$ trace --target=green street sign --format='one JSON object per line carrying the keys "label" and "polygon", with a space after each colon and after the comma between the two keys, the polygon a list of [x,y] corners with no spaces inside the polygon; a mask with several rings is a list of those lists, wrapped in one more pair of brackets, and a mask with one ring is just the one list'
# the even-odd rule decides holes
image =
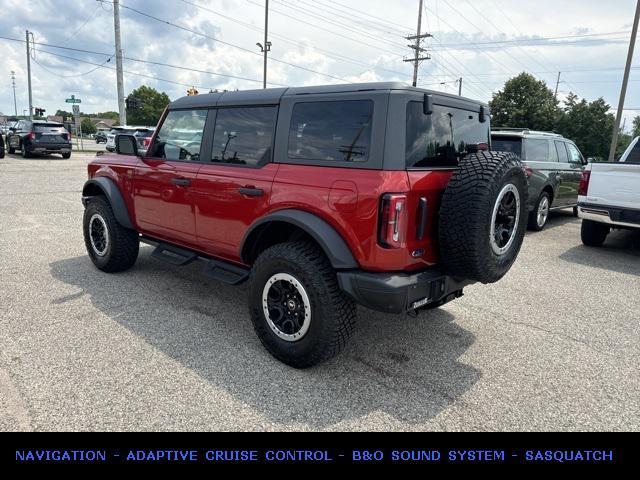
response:
{"label": "green street sign", "polygon": [[77,104],[81,103],[81,99],[76,99],[74,95],[71,95],[71,98],[67,98],[65,101],[66,103]]}

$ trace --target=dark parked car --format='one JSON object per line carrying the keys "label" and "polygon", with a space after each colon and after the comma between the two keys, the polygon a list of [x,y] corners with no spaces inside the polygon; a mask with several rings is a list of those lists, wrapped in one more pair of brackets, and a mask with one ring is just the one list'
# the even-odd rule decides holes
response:
{"label": "dark parked car", "polygon": [[267,350],[278,359],[297,368],[310,367],[337,354],[353,334],[358,304],[386,313],[412,312],[439,307],[462,296],[464,287],[476,282],[495,283],[509,271],[520,250],[526,225],[526,176],[521,162],[514,154],[490,152],[489,106],[468,99],[393,83],[372,83],[214,93],[181,98],[168,106],[145,156],[139,155],[137,137],[120,133],[114,142],[117,154],[100,154],[88,167],[89,178],[83,189],[85,246],[92,263],[105,272],[121,272],[135,265],[141,240],[155,246],[153,257],[179,267],[203,259],[207,275],[231,285],[249,281],[248,308],[256,333]]}
{"label": "dark parked car", "polygon": [[104,131],[100,131],[95,134],[94,139],[96,143],[96,144],[105,143],[106,145],[107,141],[107,135]]}
{"label": "dark parked car", "polygon": [[574,215],[577,215],[578,191],[582,172],[587,163],[577,146],[571,141],[555,133],[532,131],[525,129],[501,129],[492,131],[492,150],[514,153],[522,159],[529,181],[529,212],[528,229],[535,231],[541,231],[546,225],[550,211],[565,208],[573,208]]}
{"label": "dark parked car", "polygon": [[38,121],[20,120],[14,128],[14,133],[9,137],[7,146],[9,153],[15,153],[16,150],[21,152],[23,158],[27,158],[34,154],[47,154],[56,153],[61,154],[63,158],[68,159],[71,155],[71,136],[62,123],[43,121]]}

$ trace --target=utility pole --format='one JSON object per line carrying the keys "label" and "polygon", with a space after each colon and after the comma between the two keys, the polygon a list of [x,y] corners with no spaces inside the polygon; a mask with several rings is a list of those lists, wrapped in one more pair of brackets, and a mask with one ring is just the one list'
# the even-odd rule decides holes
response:
{"label": "utility pole", "polygon": [[554,99],[558,100],[557,99],[557,96],[559,88],[559,84],[561,83],[560,77],[561,79],[561,72],[558,73],[558,74],[556,86],[555,90]]}
{"label": "utility pole", "polygon": [[26,46],[27,62],[28,84],[29,109],[29,115],[30,121],[33,121],[33,108],[32,93],[31,70],[31,65],[30,36],[33,37],[27,29],[26,34]]}
{"label": "utility pole", "polygon": [[15,117],[17,117],[18,116],[17,111],[16,90],[15,77],[15,71],[11,71],[11,76],[13,92],[14,102],[14,107]]}
{"label": "utility pole", "polygon": [[122,126],[126,125],[126,115],[125,100],[123,76],[123,57],[121,41],[120,24],[120,19],[119,0],[113,0],[114,22],[115,39],[116,59],[117,94],[118,96],[119,121]]}
{"label": "utility pole", "polygon": [[265,16],[264,39],[264,45],[259,42],[255,44],[260,48],[264,55],[263,78],[263,88],[266,89],[267,87],[267,65],[268,53],[271,49],[271,43],[268,39],[268,18],[269,4],[269,0],[265,0]]}
{"label": "utility pole", "polygon": [[612,143],[609,155],[609,162],[613,162],[615,158],[615,154],[617,146],[620,125],[624,107],[630,72],[638,30],[638,26],[640,22],[640,0],[637,1],[636,9],[629,48],[625,70],[623,80],[619,102],[613,133]]}
{"label": "utility pole", "polygon": [[417,85],[418,69],[421,61],[430,59],[429,53],[424,56],[420,55],[427,50],[421,47],[421,39],[432,37],[429,33],[421,34],[421,28],[423,5],[423,0],[419,0],[419,9],[417,29],[416,35],[411,35],[404,38],[410,41],[415,41],[415,45],[408,45],[409,48],[414,49],[414,58],[406,59],[402,60],[405,62],[410,62],[414,64],[413,80],[412,84],[415,88]]}
{"label": "utility pole", "polygon": [[459,96],[462,96],[462,89],[463,79],[461,76],[459,79]]}

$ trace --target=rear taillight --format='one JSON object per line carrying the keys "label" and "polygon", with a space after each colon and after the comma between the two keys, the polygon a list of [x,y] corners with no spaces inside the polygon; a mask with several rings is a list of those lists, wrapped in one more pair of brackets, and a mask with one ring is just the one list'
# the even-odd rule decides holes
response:
{"label": "rear taillight", "polygon": [[533,175],[533,170],[531,167],[527,166],[523,166],[523,169],[528,179],[529,178]]}
{"label": "rear taillight", "polygon": [[145,137],[143,141],[143,143],[144,147],[148,147],[150,145],[152,137]]}
{"label": "rear taillight", "polygon": [[382,196],[380,208],[379,233],[378,238],[380,245],[386,248],[402,248],[406,246],[407,208],[407,197],[403,194],[386,194]]}
{"label": "rear taillight", "polygon": [[35,132],[30,132],[28,135],[28,139],[31,140],[35,140],[36,135]]}
{"label": "rear taillight", "polygon": [[588,194],[588,190],[590,179],[590,170],[586,170],[582,172],[582,173],[579,185],[578,194],[578,195],[582,196],[586,196]]}

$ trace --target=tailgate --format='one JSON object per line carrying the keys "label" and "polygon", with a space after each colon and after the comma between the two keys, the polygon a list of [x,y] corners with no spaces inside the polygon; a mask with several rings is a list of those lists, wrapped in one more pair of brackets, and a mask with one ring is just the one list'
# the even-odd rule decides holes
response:
{"label": "tailgate", "polygon": [[640,209],[640,164],[622,163],[594,163],[591,167],[591,174],[586,203],[634,209]]}

